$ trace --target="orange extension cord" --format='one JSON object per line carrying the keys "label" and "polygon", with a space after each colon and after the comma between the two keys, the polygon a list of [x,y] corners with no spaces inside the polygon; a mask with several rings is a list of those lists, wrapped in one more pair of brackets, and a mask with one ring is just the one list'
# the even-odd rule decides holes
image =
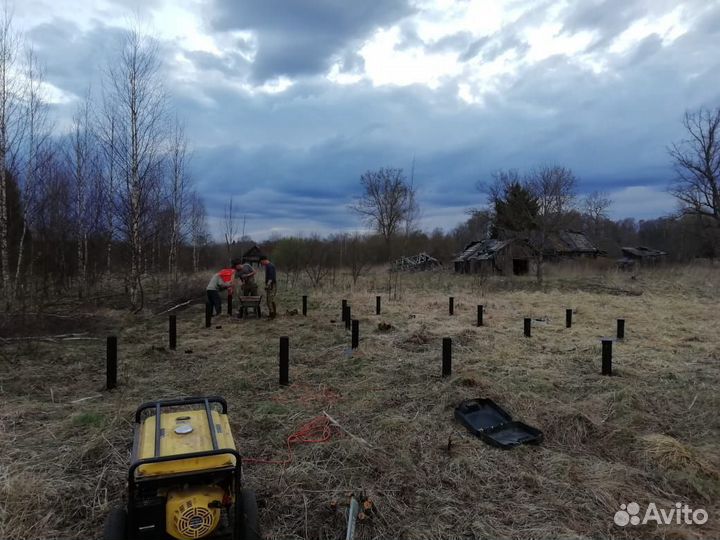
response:
{"label": "orange extension cord", "polygon": [[322,415],[316,417],[304,424],[296,431],[288,436],[287,441],[288,458],[284,460],[273,460],[258,458],[243,458],[243,463],[258,464],[270,464],[286,466],[290,464],[293,460],[293,446],[300,444],[323,443],[329,442],[334,436],[341,432],[330,420],[326,415]]}

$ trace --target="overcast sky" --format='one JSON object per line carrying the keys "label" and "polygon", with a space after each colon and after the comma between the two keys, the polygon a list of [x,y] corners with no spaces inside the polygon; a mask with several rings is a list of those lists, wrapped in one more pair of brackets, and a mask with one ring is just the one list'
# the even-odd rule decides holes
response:
{"label": "overcast sky", "polygon": [[684,110],[720,104],[720,0],[585,0],[579,1],[483,0],[18,0],[14,7],[16,27],[25,32],[47,70],[48,89],[59,128],[66,124],[90,84],[98,89],[102,69],[117,49],[122,30],[138,17],[159,41],[164,81],[193,148],[193,175],[215,228],[230,195],[247,215],[247,231],[259,240],[276,231],[282,234],[356,230],[362,226],[346,207],[359,193],[360,173],[383,166],[401,167],[409,174],[413,159],[424,228],[451,228],[464,219],[464,210],[484,202],[474,185],[501,167],[525,169],[540,164],[561,164],[572,168],[580,179],[580,192],[609,191],[613,200],[612,217],[652,218],[674,211],[674,201],[665,191],[672,174],[665,146],[683,136],[681,121]]}

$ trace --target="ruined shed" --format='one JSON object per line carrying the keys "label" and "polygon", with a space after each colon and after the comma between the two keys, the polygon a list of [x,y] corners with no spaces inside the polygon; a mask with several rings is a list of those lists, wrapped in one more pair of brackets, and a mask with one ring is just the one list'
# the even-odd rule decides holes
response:
{"label": "ruined shed", "polygon": [[392,263],[390,269],[391,272],[402,271],[411,271],[409,272],[432,270],[438,269],[442,267],[442,263],[437,259],[423,252],[414,256],[408,257],[403,256]]}
{"label": "ruined shed", "polygon": [[469,243],[463,251],[453,260],[455,273],[469,273],[519,275],[527,274],[534,271],[535,263],[533,257],[533,249],[525,240],[517,239],[500,240],[496,239],[487,239]]}
{"label": "ruined shed", "polygon": [[546,259],[555,260],[573,258],[595,258],[603,252],[594,246],[584,233],[577,231],[566,230],[554,233],[548,235],[544,238],[544,242],[536,239],[533,244],[539,246],[541,243],[543,247],[543,254]]}
{"label": "ruined shed", "polygon": [[622,247],[621,249],[623,257],[616,262],[621,269],[631,268],[638,264],[647,265],[654,265],[663,261],[667,255],[667,253],[663,251],[642,246],[636,247]]}
{"label": "ruined shed", "polygon": [[242,254],[242,257],[245,262],[252,264],[259,265],[260,257],[262,253],[260,249],[257,245],[252,245],[249,249]]}

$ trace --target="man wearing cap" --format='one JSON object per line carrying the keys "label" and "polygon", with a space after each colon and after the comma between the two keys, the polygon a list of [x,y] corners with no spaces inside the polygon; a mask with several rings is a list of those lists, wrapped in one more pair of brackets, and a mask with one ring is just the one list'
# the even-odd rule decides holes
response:
{"label": "man wearing cap", "polygon": [[258,288],[256,283],[254,277],[257,272],[245,259],[239,268],[237,275],[241,283],[241,291],[243,296],[258,296]]}
{"label": "man wearing cap", "polygon": [[265,282],[266,300],[270,319],[275,319],[277,312],[275,300],[277,287],[276,274],[275,266],[272,264],[267,256],[263,255],[260,258],[260,264],[265,268]]}

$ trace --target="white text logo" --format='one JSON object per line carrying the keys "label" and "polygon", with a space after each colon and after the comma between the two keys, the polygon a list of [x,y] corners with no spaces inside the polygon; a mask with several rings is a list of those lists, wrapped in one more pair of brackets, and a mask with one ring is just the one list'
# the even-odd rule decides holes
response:
{"label": "white text logo", "polygon": [[706,510],[702,509],[692,509],[687,504],[677,503],[669,509],[664,508],[660,508],[654,503],[650,503],[641,518],[641,509],[639,504],[635,502],[621,505],[620,510],[615,513],[614,520],[615,524],[622,527],[629,525],[644,525],[650,523],[655,523],[659,525],[683,524],[690,525],[704,525],[708,520],[708,514]]}

